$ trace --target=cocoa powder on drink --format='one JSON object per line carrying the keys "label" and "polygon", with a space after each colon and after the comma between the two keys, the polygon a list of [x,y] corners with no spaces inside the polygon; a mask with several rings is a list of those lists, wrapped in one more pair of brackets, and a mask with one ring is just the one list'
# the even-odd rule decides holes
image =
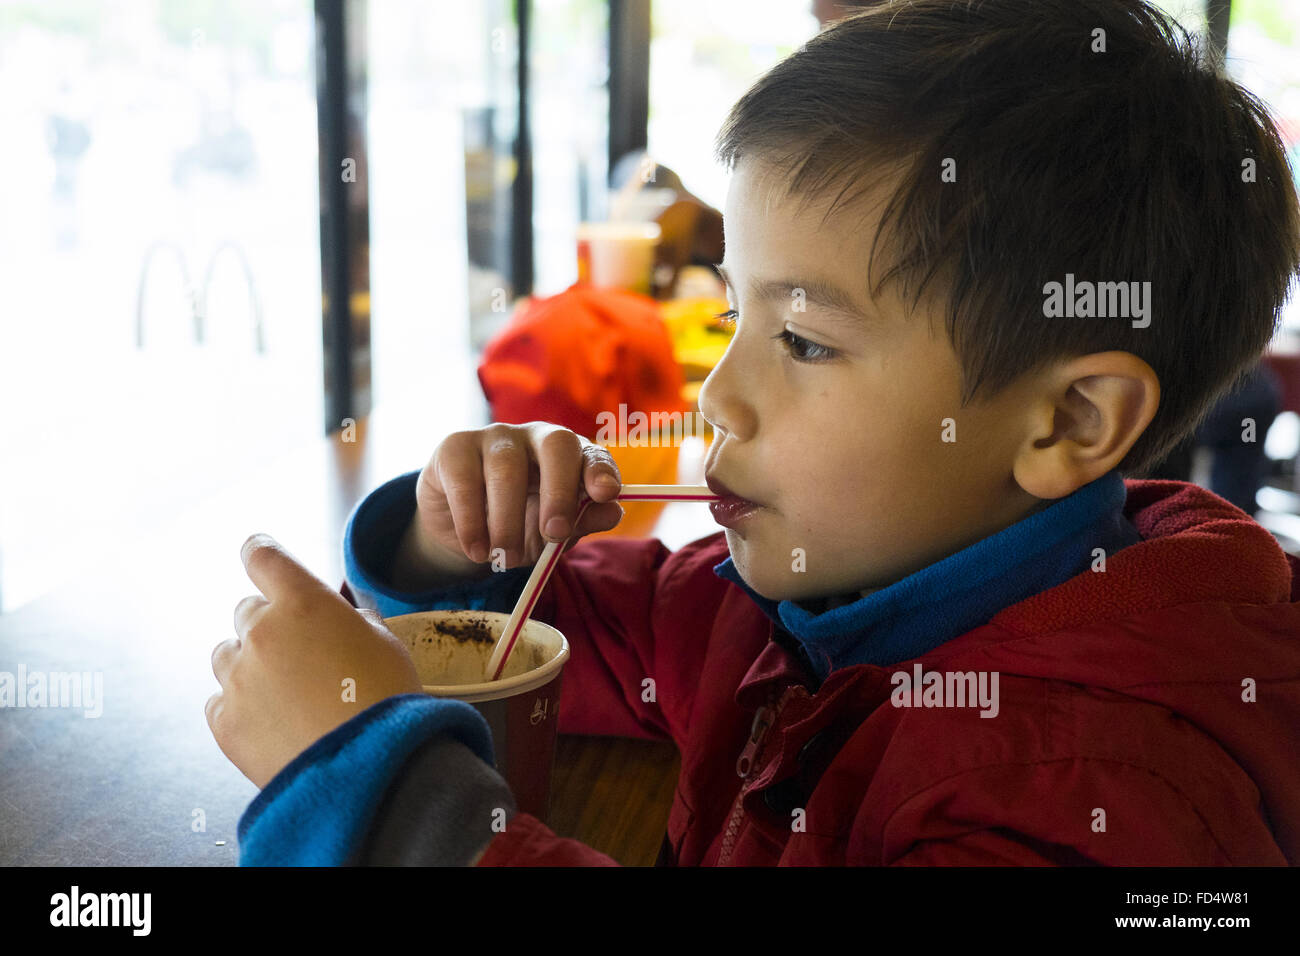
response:
{"label": "cocoa powder on drink", "polygon": [[452,637],[462,643],[473,642],[491,644],[495,642],[496,638],[489,623],[484,619],[467,619],[453,622],[438,622],[437,627],[438,632],[444,635]]}
{"label": "cocoa powder on drink", "polygon": [[[489,648],[496,643],[499,633],[488,618],[465,617],[452,621],[426,622],[422,634],[407,639],[427,644],[434,644],[438,636],[449,637],[464,645],[473,644]],[[540,647],[525,643],[512,654],[512,666],[507,670],[515,670],[521,665],[524,670],[533,670],[543,665],[547,656]]]}

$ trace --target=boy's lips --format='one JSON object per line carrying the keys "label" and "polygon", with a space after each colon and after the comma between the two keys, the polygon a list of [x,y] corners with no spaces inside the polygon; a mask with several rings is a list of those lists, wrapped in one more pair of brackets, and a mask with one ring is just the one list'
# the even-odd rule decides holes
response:
{"label": "boy's lips", "polygon": [[736,499],[742,501],[747,501],[753,504],[757,503],[738,494],[718,478],[712,475],[706,475],[705,480],[706,484],[713,493],[723,498],[727,498]]}
{"label": "boy's lips", "polygon": [[712,492],[720,496],[718,501],[710,503],[710,509],[716,521],[725,527],[736,528],[760,510],[763,506],[756,502],[738,495],[720,480],[713,476],[707,474],[706,483]]}

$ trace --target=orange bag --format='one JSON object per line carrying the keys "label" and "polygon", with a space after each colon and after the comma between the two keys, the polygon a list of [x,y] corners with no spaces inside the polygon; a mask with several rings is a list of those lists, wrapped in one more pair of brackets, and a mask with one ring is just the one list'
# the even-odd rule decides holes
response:
{"label": "orange bag", "polygon": [[[506,327],[487,345],[477,373],[494,421],[517,424],[537,420],[553,422],[595,441],[605,412],[616,422],[633,413],[685,413],[690,409],[682,396],[683,374],[674,358],[671,340],[656,300],[636,293],[576,283],[555,296],[526,300]],[[618,445],[620,436],[606,446],[617,463],[625,483],[676,483],[679,449],[666,439],[655,446]],[[607,534],[634,537],[649,535],[664,505],[638,502],[625,504],[626,515],[618,527]],[[620,416],[620,405],[625,405],[627,414]]]}

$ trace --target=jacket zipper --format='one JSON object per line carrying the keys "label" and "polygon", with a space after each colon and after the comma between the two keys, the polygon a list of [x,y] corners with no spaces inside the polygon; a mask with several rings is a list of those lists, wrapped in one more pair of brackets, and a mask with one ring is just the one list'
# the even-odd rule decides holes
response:
{"label": "jacket zipper", "polygon": [[737,762],[736,768],[742,783],[729,818],[717,866],[725,865],[730,858],[743,814],[743,802],[746,792],[745,783],[753,774],[761,746],[769,730],[775,723],[786,701],[790,687],[778,697],[774,689],[769,696],[768,705],[759,707],[752,723],[750,736]]}

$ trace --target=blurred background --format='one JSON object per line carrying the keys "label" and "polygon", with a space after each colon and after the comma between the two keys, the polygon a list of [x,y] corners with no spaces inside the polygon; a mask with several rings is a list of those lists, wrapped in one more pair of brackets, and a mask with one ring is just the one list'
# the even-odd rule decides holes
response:
{"label": "blurred background", "polygon": [[[800,0],[505,0],[0,0],[0,407],[8,412],[0,462],[0,612],[13,611],[75,574],[113,561],[117,542],[157,527],[267,462],[365,419],[375,407],[400,406],[484,424],[492,413],[474,374],[484,349],[522,304],[561,293],[579,279],[578,224],[617,218],[659,222],[663,238],[650,293],[659,302],[706,300],[719,294],[706,269],[718,240],[727,176],[711,159],[711,142],[728,108],[753,80],[855,4]],[[1161,4],[1226,49],[1229,71],[1270,104],[1300,166],[1300,4],[1290,0]],[[1276,411],[1267,430],[1260,517],[1283,541],[1298,541],[1294,460],[1300,445],[1300,400],[1287,347],[1280,346]],[[682,358],[685,402],[709,365],[705,358]],[[1195,452],[1185,465],[1196,480],[1211,482],[1212,462]]]}

